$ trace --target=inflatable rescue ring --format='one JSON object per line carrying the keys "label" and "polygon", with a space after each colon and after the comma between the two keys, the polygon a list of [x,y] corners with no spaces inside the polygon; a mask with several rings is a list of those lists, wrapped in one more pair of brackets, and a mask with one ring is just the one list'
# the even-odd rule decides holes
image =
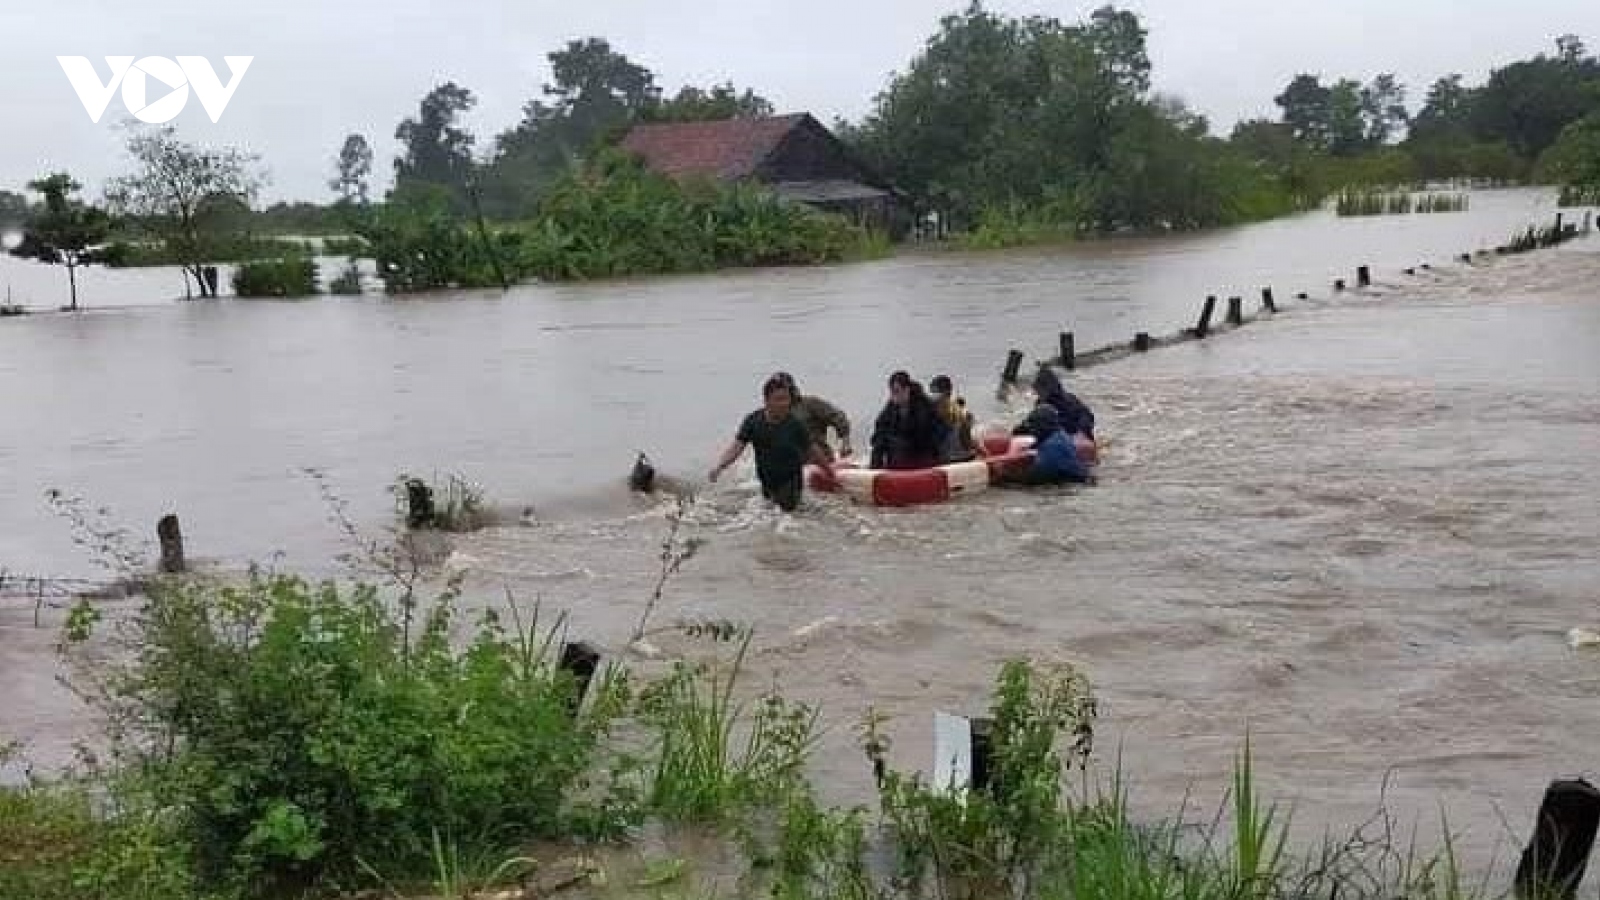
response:
{"label": "inflatable rescue ring", "polygon": [[[893,507],[938,503],[986,490],[1004,476],[1025,471],[1032,465],[1035,454],[1032,436],[989,435],[982,439],[983,456],[972,461],[951,463],[928,468],[907,470],[872,469],[843,460],[834,467],[836,478],[830,479],[824,470],[810,464],[806,468],[807,485],[818,492],[843,493],[857,502]],[[1079,458],[1091,468],[1098,462],[1098,450],[1094,442],[1081,436],[1074,436]]]}

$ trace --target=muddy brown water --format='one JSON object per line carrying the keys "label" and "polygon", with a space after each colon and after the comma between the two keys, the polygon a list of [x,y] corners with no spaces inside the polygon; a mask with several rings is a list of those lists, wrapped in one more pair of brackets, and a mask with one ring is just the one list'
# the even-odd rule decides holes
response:
{"label": "muddy brown water", "polygon": [[[672,583],[654,621],[733,618],[758,628],[748,682],[822,705],[826,730],[814,769],[827,798],[861,801],[871,784],[852,729],[869,705],[891,714],[896,759],[910,767],[928,764],[932,712],[980,710],[1000,661],[1021,654],[1078,664],[1102,697],[1098,774],[1120,757],[1140,813],[1172,814],[1188,791],[1204,816],[1220,798],[1248,728],[1265,792],[1295,805],[1298,834],[1365,821],[1382,800],[1404,823],[1433,828],[1441,803],[1475,867],[1514,849],[1549,778],[1592,770],[1600,657],[1567,647],[1567,629],[1600,623],[1600,241],[1463,268],[1447,259],[1554,213],[1543,192],[1475,194],[1473,214],[1356,221],[1314,216],[1206,236],[991,255],[936,254],[835,269],[660,280],[423,300],[132,306],[78,317],[0,323],[0,377],[9,388],[0,436],[0,562],[14,570],[82,575],[87,566],[40,498],[53,485],[105,502],[134,529],[172,507],[183,513],[192,553],[224,566],[281,551],[291,564],[329,573],[340,541],[301,466],[324,468],[367,528],[386,520],[384,485],[398,471],[462,470],[507,504],[534,503],[539,524],[487,530],[454,543],[473,597],[497,598],[505,587],[570,611],[574,631],[615,649],[625,643],[652,583],[667,508],[629,499],[620,484],[635,447],[685,476],[703,470],[768,371],[783,366],[865,424],[889,368],[949,372],[986,419],[1012,412],[992,398],[995,371],[1012,343],[1039,357],[1069,324],[1083,347],[1188,324],[1202,298],[1274,286],[1286,313],[1233,333],[1074,374],[1069,383],[1094,406],[1111,444],[1097,488],[987,494],[945,507],[880,512],[817,496],[793,519],[766,512],[752,496],[748,463],[694,506],[688,531],[709,543]],[[15,600],[0,602],[0,727],[49,761],[92,729],[81,709],[52,681],[51,640]],[[1374,290],[1332,297],[1326,283],[1372,264]],[[666,634],[656,641],[669,654],[696,649]],[[1397,269],[1427,260],[1436,270],[1407,279]]]}

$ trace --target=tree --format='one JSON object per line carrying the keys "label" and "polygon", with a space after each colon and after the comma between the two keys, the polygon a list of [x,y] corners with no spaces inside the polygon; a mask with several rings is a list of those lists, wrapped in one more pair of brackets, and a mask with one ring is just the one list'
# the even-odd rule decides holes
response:
{"label": "tree", "polygon": [[773,115],[776,110],[771,102],[748,89],[741,93],[729,82],[712,87],[709,92],[693,86],[685,86],[672,98],[663,100],[641,112],[640,118],[647,121],[668,122],[682,122],[761,118]]}
{"label": "tree", "polygon": [[0,228],[21,226],[27,220],[30,214],[30,206],[25,195],[8,191],[0,190]]}
{"label": "tree", "polygon": [[1542,156],[1539,163],[1539,176],[1546,182],[1587,189],[1600,190],[1600,111],[1597,111],[1563,129],[1558,139]]}
{"label": "tree", "polygon": [[[496,138],[496,154],[485,180],[485,203],[496,215],[508,217],[528,214],[554,182],[631,123],[639,120],[659,106],[661,93],[653,74],[598,37],[572,41],[547,55],[552,71],[552,81],[542,86],[541,97],[524,104],[522,121]],[[747,93],[751,103],[765,102]]]}
{"label": "tree", "polygon": [[366,138],[360,134],[350,134],[345,140],[337,158],[337,174],[329,183],[330,188],[341,196],[341,203],[348,206],[354,204],[365,206],[369,203],[369,180],[373,164],[373,152]]}
{"label": "tree", "polygon": [[1387,143],[1409,124],[1410,116],[1405,105],[1406,89],[1391,72],[1377,75],[1361,92],[1362,115],[1365,121],[1365,139],[1368,146],[1377,147]]}
{"label": "tree", "polygon": [[396,181],[391,196],[404,194],[415,185],[439,185],[450,191],[458,208],[464,203],[465,193],[474,163],[472,155],[473,136],[456,126],[458,116],[476,106],[476,99],[470,91],[450,81],[431,90],[420,103],[418,117],[405,119],[396,129],[395,136],[404,146],[403,155],[395,160]]}
{"label": "tree", "polygon": [[186,277],[193,276],[203,297],[215,295],[204,275],[205,263],[231,226],[227,221],[233,217],[218,215],[225,199],[249,207],[263,181],[255,169],[259,157],[233,148],[210,149],[180,141],[172,127],[135,132],[126,145],[138,168],[134,174],[113,180],[106,193],[113,212],[135,218],[164,244],[169,254],[179,260]]}
{"label": "tree", "polygon": [[109,216],[103,210],[84,204],[74,196],[82,186],[63,171],[29,183],[29,188],[44,197],[43,208],[34,218],[24,234],[22,242],[10,252],[15,256],[65,266],[69,276],[70,310],[78,310],[75,270],[94,261],[93,247],[106,239],[110,224]]}
{"label": "tree", "polygon": [[1282,121],[1289,126],[1295,139],[1314,150],[1327,150],[1331,143],[1332,92],[1322,84],[1319,77],[1311,74],[1301,74],[1296,76],[1273,101],[1282,109]]}
{"label": "tree", "polygon": [[1532,160],[1553,144],[1563,129],[1600,106],[1600,61],[1584,55],[1583,43],[1570,35],[1558,41],[1558,57],[1542,55],[1495,70],[1473,103],[1471,127],[1479,139],[1505,142],[1526,159]]}

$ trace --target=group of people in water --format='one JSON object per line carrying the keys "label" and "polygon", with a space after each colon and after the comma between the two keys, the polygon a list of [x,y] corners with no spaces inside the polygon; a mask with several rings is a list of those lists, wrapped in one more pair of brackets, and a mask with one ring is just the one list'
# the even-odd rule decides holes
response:
{"label": "group of people in water", "polygon": [[[803,491],[805,463],[811,462],[831,474],[839,458],[853,456],[851,423],[839,407],[820,397],[801,393],[792,375],[778,371],[763,383],[763,407],[747,415],[708,476],[712,483],[750,447],[754,449],[757,473],[763,496],[787,512],[796,509]],[[933,377],[927,389],[905,371],[896,371],[888,377],[888,399],[876,418],[870,440],[870,468],[907,471],[972,460],[984,454],[973,435],[974,418],[947,375]],[[1087,405],[1065,389],[1051,368],[1042,366],[1032,384],[1037,405],[1011,433],[1034,437],[1035,457],[1030,468],[1007,478],[1013,483],[1035,485],[1089,481],[1089,472],[1078,456],[1074,435],[1093,441],[1094,415]],[[826,438],[831,428],[840,445],[837,456]]]}

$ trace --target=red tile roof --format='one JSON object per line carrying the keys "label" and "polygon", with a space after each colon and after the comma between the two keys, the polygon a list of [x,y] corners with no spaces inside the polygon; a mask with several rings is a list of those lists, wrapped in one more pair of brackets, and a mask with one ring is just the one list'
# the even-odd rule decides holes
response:
{"label": "red tile roof", "polygon": [[650,124],[635,126],[621,142],[621,147],[642,157],[650,168],[670,177],[705,176],[722,180],[736,180],[752,176],[760,164],[775,151],[784,138],[809,116],[804,113],[756,119],[740,119],[704,122]]}

